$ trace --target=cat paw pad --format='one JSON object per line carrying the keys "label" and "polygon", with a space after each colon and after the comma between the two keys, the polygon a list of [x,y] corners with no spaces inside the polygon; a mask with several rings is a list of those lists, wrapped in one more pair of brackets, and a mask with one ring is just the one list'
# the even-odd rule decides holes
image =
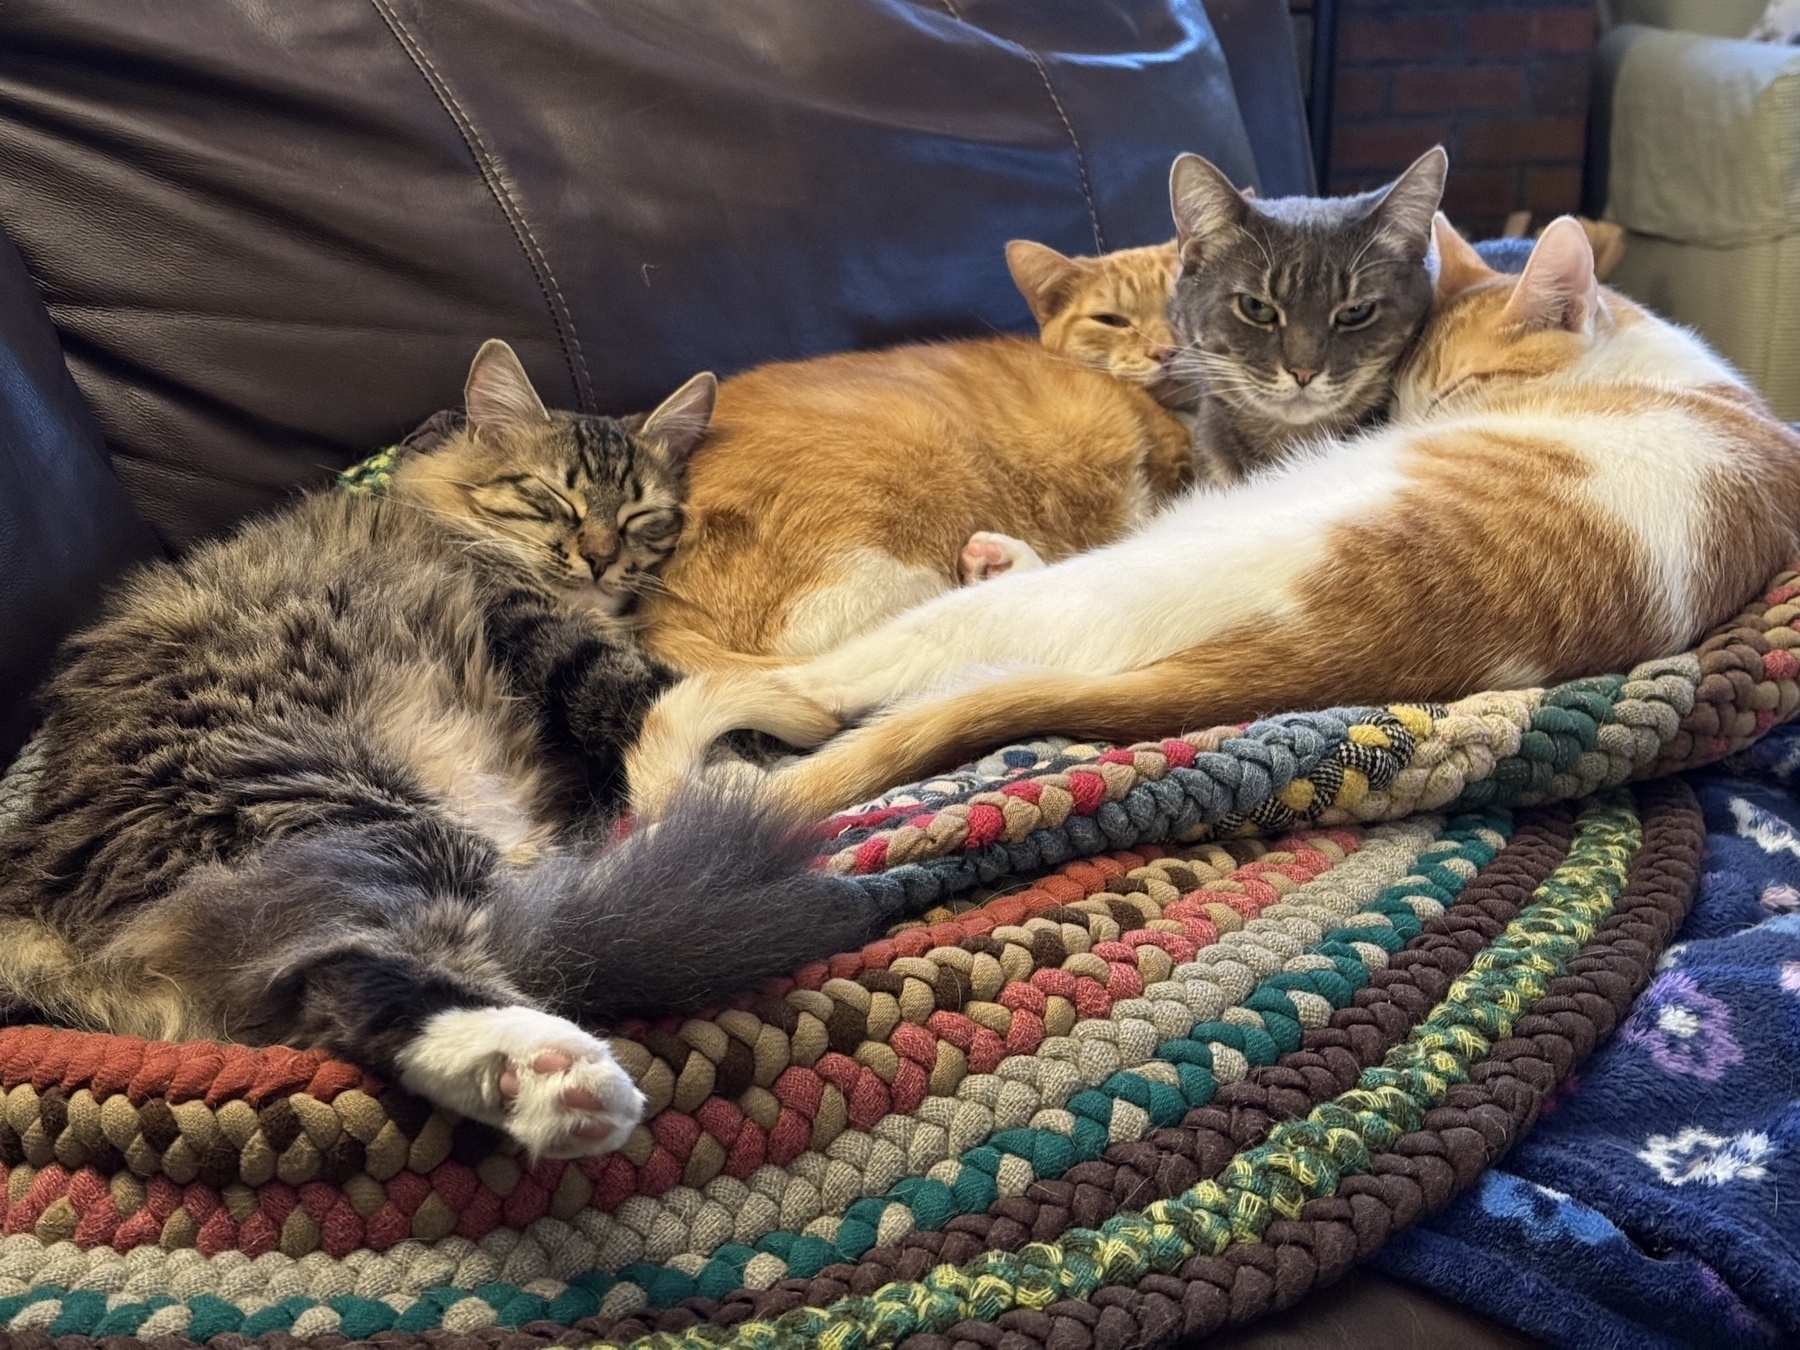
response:
{"label": "cat paw pad", "polygon": [[1032,546],[1022,540],[993,532],[975,532],[970,538],[959,557],[959,569],[963,584],[971,584],[1012,571],[1030,570],[1045,565]]}
{"label": "cat paw pad", "polygon": [[522,1006],[450,1010],[434,1016],[400,1056],[402,1084],[443,1107],[506,1130],[535,1158],[571,1158],[610,1152],[621,1147],[642,1118],[644,1098],[613,1056],[606,1043],[561,1018]]}
{"label": "cat paw pad", "polygon": [[641,1118],[644,1099],[602,1043],[598,1054],[569,1046],[547,1046],[508,1062],[498,1078],[499,1093],[506,1108],[506,1128],[536,1157],[567,1158],[613,1151],[622,1146]]}

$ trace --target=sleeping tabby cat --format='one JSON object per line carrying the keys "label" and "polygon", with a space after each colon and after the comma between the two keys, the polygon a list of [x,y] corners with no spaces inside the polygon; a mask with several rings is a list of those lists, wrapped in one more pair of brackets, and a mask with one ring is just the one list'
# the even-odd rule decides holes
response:
{"label": "sleeping tabby cat", "polygon": [[1774,419],[1742,378],[1693,336],[1597,285],[1589,241],[1573,218],[1545,230],[1520,277],[1500,277],[1439,217],[1437,310],[1397,384],[1395,419],[1386,426],[1333,440],[1236,488],[1195,490],[1129,539],[1087,555],[940,597],[817,659],[779,671],[698,677],[679,684],[653,710],[629,762],[634,804],[653,814],[720,731],[747,726],[807,745],[896,700],[913,698],[772,778],[786,809],[814,818],[1026,734],[1054,732],[1126,742],[1298,708],[1452,698],[1486,687],[1514,688],[1612,670],[1682,648],[1725,618],[1800,547],[1800,436]]}
{"label": "sleeping tabby cat", "polygon": [[[576,1025],[637,1008],[658,1012],[713,1004],[743,983],[861,943],[879,923],[849,887],[804,872],[810,849],[741,801],[696,803],[704,836],[681,824],[601,850],[623,745],[669,674],[637,653],[621,614],[680,538],[685,459],[706,428],[714,380],[696,376],[630,433],[614,419],[546,413],[506,344],[491,342],[476,357],[467,385],[468,428],[437,449],[402,459],[385,497],[318,494],[175,563],[150,566],[121,590],[103,622],[73,638],[44,697],[44,776],[26,817],[0,839],[0,1013],[117,1033],[322,1046],[460,1113],[507,1129],[536,1154],[564,1157],[616,1148],[638,1121],[642,1099],[602,1042]],[[727,898],[747,917],[741,930],[695,922]]]}

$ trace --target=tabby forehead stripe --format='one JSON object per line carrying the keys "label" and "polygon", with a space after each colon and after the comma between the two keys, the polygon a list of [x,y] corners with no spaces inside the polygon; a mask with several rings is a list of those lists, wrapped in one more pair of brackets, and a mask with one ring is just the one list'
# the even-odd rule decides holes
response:
{"label": "tabby forehead stripe", "polygon": [[1477,1061],[1592,934],[1618,894],[1642,833],[1627,796],[1611,792],[1585,811],[1569,857],[1534,896],[1534,904],[1479,956],[1471,972],[1453,984],[1445,1001],[1351,1091],[1315,1109],[1305,1121],[1279,1125],[1268,1142],[1234,1159],[1220,1181],[1205,1180],[1174,1200],[1157,1201],[1142,1213],[1117,1214],[1098,1230],[1071,1230],[1057,1243],[1030,1243],[1017,1253],[989,1252],[965,1267],[941,1266],[918,1282],[896,1282],[867,1297],[849,1297],[826,1309],[800,1308],[773,1321],[654,1335],[632,1343],[653,1350],[724,1345],[769,1346],[789,1342],[845,1346],[895,1343],[916,1331],[935,1331],[971,1315],[988,1322],[1011,1307],[1044,1307],[1062,1298],[1084,1298],[1106,1283],[1131,1282],[1150,1272],[1174,1270],[1198,1252],[1219,1253],[1235,1241],[1254,1240],[1276,1217],[1295,1218],[1307,1198],[1331,1193],[1345,1173],[1366,1168],[1371,1155],[1411,1129]]}
{"label": "tabby forehead stripe", "polygon": [[[268,1316],[285,1315],[292,1313],[297,1305],[292,1296],[280,1310],[272,1311],[265,1309],[250,1309],[249,1325],[254,1329],[266,1324]],[[1336,916],[1340,917],[1354,907],[1358,891],[1366,896],[1367,892],[1362,886],[1356,885],[1351,878],[1346,877],[1342,885],[1351,893],[1340,899],[1336,909]],[[1448,868],[1440,868],[1442,879],[1448,882],[1453,889],[1460,879],[1461,873],[1453,866],[1455,859],[1451,857],[1446,858],[1440,857],[1440,863],[1449,864]],[[22,1308],[21,1312],[29,1318],[29,1308],[42,1308],[41,1316],[48,1316],[51,1311],[42,1288],[34,1293],[35,1302]],[[135,1301],[125,1300],[127,1306],[141,1312],[144,1308],[143,1298],[147,1291],[141,1280],[135,1294],[139,1295]],[[542,1311],[542,1304],[535,1304],[528,1294],[520,1293],[510,1301],[516,1306],[523,1299],[527,1311],[535,1310]],[[601,1310],[609,1313],[616,1310],[618,1296],[624,1290],[615,1290],[608,1293]],[[1415,842],[1427,842],[1433,830],[1415,824],[1409,832],[1415,836]],[[180,1314],[166,1309],[153,1309],[150,1314],[165,1323]],[[365,1325],[369,1310],[361,1305],[357,1305],[351,1310],[356,1313],[355,1325]],[[1420,901],[1421,897],[1417,895],[1419,882],[1415,880],[1415,885],[1394,887],[1390,890],[1412,891],[1415,905]],[[1400,852],[1401,859],[1400,866],[1413,857],[1412,848],[1401,847]],[[1482,850],[1491,851],[1492,844],[1478,844],[1476,857],[1482,857]],[[578,1299],[586,1297],[586,1290],[573,1294]],[[463,1316],[475,1315],[471,1310],[465,1310]],[[1294,892],[1294,899],[1303,898],[1300,892]],[[1303,909],[1307,906],[1295,905],[1296,909]],[[1378,854],[1383,850],[1378,849],[1373,851]],[[212,1315],[218,1315],[215,1308]],[[120,1325],[120,1330],[127,1329]],[[1427,900],[1427,904],[1435,904]],[[490,1297],[494,1296],[491,1289]]]}

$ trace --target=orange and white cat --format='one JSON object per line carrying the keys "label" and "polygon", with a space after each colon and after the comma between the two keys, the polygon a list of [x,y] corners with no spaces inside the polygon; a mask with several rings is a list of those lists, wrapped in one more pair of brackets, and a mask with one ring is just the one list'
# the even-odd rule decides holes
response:
{"label": "orange and white cat", "polygon": [[[683,543],[639,608],[649,654],[684,672],[771,664],[819,654],[922,601],[1003,571],[1037,566],[1115,541],[1140,525],[1186,484],[1192,464],[1189,432],[1150,392],[1172,348],[1165,315],[1172,274],[1146,267],[1142,249],[1064,262],[1073,273],[1025,293],[1045,329],[1043,342],[1012,336],[909,346],[762,366],[721,383],[706,444],[690,463]],[[1158,333],[1155,361],[1143,355],[1146,332]]]}
{"label": "orange and white cat", "polygon": [[1056,732],[1125,742],[1302,707],[1453,698],[1487,687],[1517,687],[1618,669],[1683,647],[1730,614],[1800,548],[1800,441],[1701,340],[1598,285],[1589,241],[1573,218],[1549,226],[1517,279],[1494,274],[1440,216],[1437,307],[1399,379],[1389,424],[1320,444],[1312,453],[1232,489],[1196,489],[1126,540],[1068,561],[943,596],[815,660],[783,670],[689,680],[669,691],[651,714],[629,767],[635,805],[653,815],[719,732],[746,726],[812,744],[899,699],[913,700],[847,733],[769,781],[793,811],[813,818],[1025,734]]}

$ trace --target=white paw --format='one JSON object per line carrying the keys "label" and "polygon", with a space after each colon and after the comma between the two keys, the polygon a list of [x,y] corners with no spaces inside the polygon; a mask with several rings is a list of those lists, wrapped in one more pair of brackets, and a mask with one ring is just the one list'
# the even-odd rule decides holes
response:
{"label": "white paw", "polygon": [[1044,561],[1027,542],[1013,537],[991,532],[975,532],[970,538],[959,557],[959,571],[964,584],[972,584],[1011,571],[1025,571],[1043,567]]}
{"label": "white paw", "polygon": [[450,1110],[508,1131],[532,1157],[569,1158],[610,1152],[621,1147],[641,1119],[645,1100],[604,1043],[563,1019],[530,1008],[515,1007],[449,1010],[435,1015],[399,1057],[403,1086]]}

